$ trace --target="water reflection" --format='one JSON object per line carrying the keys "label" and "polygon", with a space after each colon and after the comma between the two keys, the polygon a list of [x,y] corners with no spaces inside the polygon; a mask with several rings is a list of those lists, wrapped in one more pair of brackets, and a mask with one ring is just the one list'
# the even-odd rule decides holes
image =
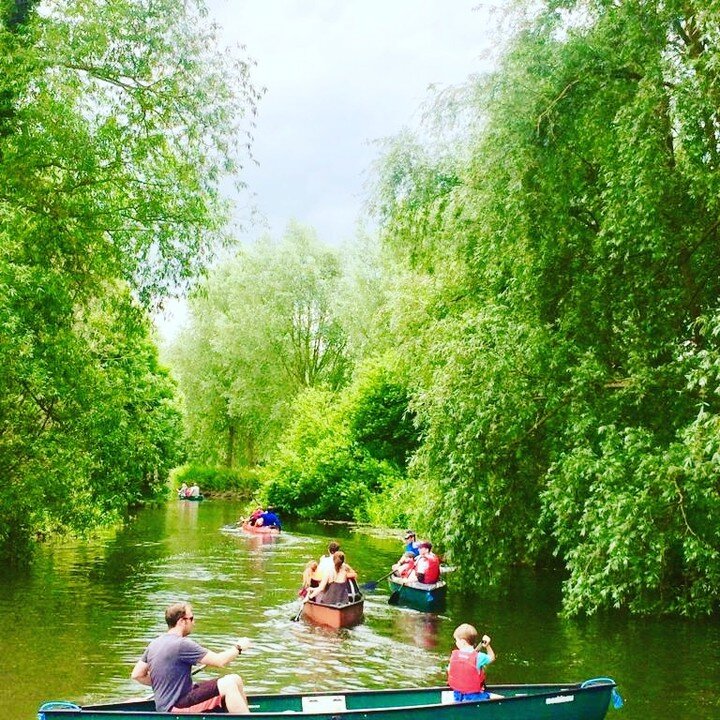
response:
{"label": "water reflection", "polygon": [[[448,610],[437,616],[388,605],[388,589],[384,584],[366,595],[364,623],[351,629],[331,630],[293,621],[299,608],[297,593],[305,563],[323,554],[330,539],[338,540],[363,583],[381,578],[402,549],[397,535],[343,525],[296,524],[276,538],[227,531],[241,513],[235,503],[208,500],[201,503],[172,501],[165,507],[144,511],[127,527],[89,542],[60,543],[43,548],[33,568],[9,571],[6,567],[0,589],[0,612],[5,620],[0,638],[6,692],[0,694],[0,719],[32,720],[40,703],[53,698],[89,702],[140,696],[144,691],[127,676],[148,641],[164,630],[164,606],[179,599],[191,600],[197,618],[194,638],[211,649],[221,649],[242,634],[253,638],[256,646],[227,670],[240,672],[252,692],[412,686],[443,682],[453,634],[459,622],[470,622],[491,635],[499,660],[488,670],[491,682],[531,682],[579,680],[600,675],[616,676],[626,697],[625,720],[680,716],[699,718],[720,717],[715,681],[720,674],[720,634],[717,619],[698,623],[606,617],[572,622],[560,620],[557,577],[520,574],[510,589],[510,600],[489,595],[459,596],[449,576]],[[670,637],[683,652],[670,663],[655,663],[647,670],[649,659],[667,656]]]}
{"label": "water reflection", "polygon": [[439,642],[438,634],[441,626],[441,618],[437,615],[430,613],[421,613],[410,609],[397,607],[397,612],[393,613],[394,625],[397,636],[403,636],[409,639],[416,646],[431,650],[437,649]]}

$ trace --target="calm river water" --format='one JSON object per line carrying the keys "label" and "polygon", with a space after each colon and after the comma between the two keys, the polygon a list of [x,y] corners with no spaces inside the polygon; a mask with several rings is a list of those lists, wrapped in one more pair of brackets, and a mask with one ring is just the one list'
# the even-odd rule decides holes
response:
{"label": "calm river water", "polygon": [[251,637],[256,645],[229,668],[242,675],[250,692],[417,686],[442,683],[455,625],[469,621],[492,636],[498,659],[489,671],[490,682],[578,681],[602,675],[616,678],[626,707],[607,716],[619,720],[643,720],[659,718],[720,718],[720,625],[719,621],[643,620],[621,617],[568,621],[558,619],[559,598],[555,577],[518,576],[505,600],[460,595],[450,587],[448,610],[439,617],[387,605],[388,591],[384,584],[366,598],[366,621],[354,629],[333,631],[291,621],[299,607],[296,593],[305,560],[321,555],[329,539],[338,539],[363,583],[381,577],[402,550],[399,536],[334,524],[296,524],[271,543],[221,530],[239,516],[240,506],[232,502],[208,500],[202,503],[172,502],[167,507],[143,511],[129,526],[101,540],[56,544],[42,548],[34,566],[20,572],[4,570],[0,590],[2,688],[0,692],[0,720],[32,720],[42,701],[63,699],[82,703],[143,696],[145,689],[129,680],[130,669],[148,641],[164,630],[163,609],[177,599],[190,599],[197,619],[194,638],[212,649],[222,649],[241,634]]}

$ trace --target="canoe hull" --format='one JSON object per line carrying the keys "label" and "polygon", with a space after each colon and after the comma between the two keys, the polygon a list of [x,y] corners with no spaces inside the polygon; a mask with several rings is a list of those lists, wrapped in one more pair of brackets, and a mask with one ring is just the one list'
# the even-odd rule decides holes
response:
{"label": "canoe hull", "polygon": [[417,587],[410,585],[404,585],[394,582],[391,577],[389,581],[392,604],[403,605],[424,612],[441,612],[445,609],[447,585],[444,581],[422,587]]}
{"label": "canoe hull", "polygon": [[178,499],[184,501],[188,501],[195,502],[204,500],[204,496],[201,494],[202,495],[194,496],[178,496]]}
{"label": "canoe hull", "polygon": [[[584,687],[579,684],[530,685],[502,685],[488,687],[491,692],[503,695],[502,699],[457,704],[452,702],[452,691],[442,688],[339,692],[248,696],[252,715],[271,720],[286,720],[287,714],[300,713],[304,720],[329,720],[340,718],[346,720],[470,720],[604,720],[615,684],[611,681]],[[89,706],[75,709],[41,709],[39,720],[110,720],[124,718],[128,720],[158,720],[175,717],[169,714],[155,712],[152,700]],[[180,716],[189,720],[208,720],[208,716],[201,714],[185,714]],[[223,713],[222,717],[248,717]]]}
{"label": "canoe hull", "polygon": [[364,600],[361,600],[341,606],[327,605],[310,601],[303,604],[303,616],[309,621],[315,624],[333,628],[351,627],[360,623],[363,619]]}
{"label": "canoe hull", "polygon": [[242,524],[241,529],[245,532],[250,534],[271,536],[280,534],[280,528],[273,526],[260,526],[252,525],[246,522]]}

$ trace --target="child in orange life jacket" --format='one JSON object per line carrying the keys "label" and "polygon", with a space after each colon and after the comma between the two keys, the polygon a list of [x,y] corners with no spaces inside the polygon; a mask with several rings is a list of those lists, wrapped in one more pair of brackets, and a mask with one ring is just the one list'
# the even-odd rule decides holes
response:
{"label": "child in orange life jacket", "polygon": [[448,685],[454,692],[454,702],[461,702],[485,700],[495,697],[485,690],[486,673],[484,668],[495,660],[495,654],[490,644],[491,640],[489,636],[484,635],[478,650],[474,647],[478,637],[476,628],[469,624],[462,624],[455,629],[453,636],[457,647],[452,653],[448,669]]}

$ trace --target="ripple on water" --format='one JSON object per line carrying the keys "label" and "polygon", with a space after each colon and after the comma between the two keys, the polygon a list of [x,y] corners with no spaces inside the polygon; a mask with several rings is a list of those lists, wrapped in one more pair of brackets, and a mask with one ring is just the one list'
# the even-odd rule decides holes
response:
{"label": "ripple on water", "polygon": [[[456,591],[448,594],[448,611],[439,617],[389,605],[386,584],[366,596],[364,623],[351,629],[332,630],[292,621],[300,606],[297,592],[305,562],[324,553],[330,540],[338,540],[362,582],[381,577],[402,548],[397,536],[352,531],[348,526],[320,526],[308,522],[268,542],[221,531],[245,510],[234,503],[212,502],[200,504],[178,503],[140,513],[136,521],[111,536],[94,540],[42,546],[32,567],[23,571],[4,568],[6,578],[0,586],[0,609],[5,620],[1,637],[5,686],[13,692],[0,694],[1,720],[28,720],[45,699],[64,699],[85,703],[142,696],[146,690],[129,679],[130,670],[149,640],[165,630],[164,608],[173,601],[190,600],[196,620],[193,638],[209,649],[221,650],[241,636],[251,637],[255,646],[224,670],[203,672],[198,680],[226,672],[240,672],[250,692],[288,692],[421,686],[442,683],[455,625],[469,621],[491,634],[499,659],[488,673],[494,682],[539,682],[616,675],[627,700],[626,720],[677,716],[700,718],[717,717],[708,704],[715,702],[719,662],[717,621],[693,622],[599,618],[576,622],[561,620],[554,578],[532,577],[520,583],[511,602],[490,597],[462,597]],[[683,649],[682,663],[655,664],[648,676],[646,658],[665,656],[669,636]]]}

